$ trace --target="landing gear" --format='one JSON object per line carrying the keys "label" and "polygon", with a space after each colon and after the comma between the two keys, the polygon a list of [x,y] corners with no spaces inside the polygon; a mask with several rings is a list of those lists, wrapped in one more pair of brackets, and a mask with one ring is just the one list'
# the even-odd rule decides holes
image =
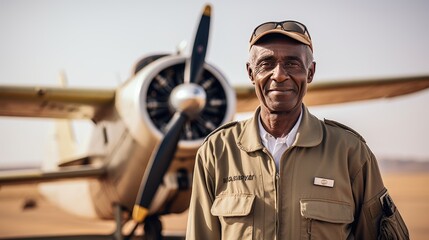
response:
{"label": "landing gear", "polygon": [[[120,205],[115,205],[115,215],[116,229],[112,235],[112,239],[119,240],[125,240],[136,239],[135,231],[140,224],[138,223],[134,223],[134,226],[131,231],[125,236],[123,236],[122,229],[124,225],[130,218],[123,219],[124,214],[124,210]],[[140,239],[147,240],[163,240],[162,231],[162,224],[158,215],[152,215],[154,216],[149,216],[145,219],[144,224],[144,232]]]}
{"label": "landing gear", "polygon": [[162,234],[162,224],[158,216],[150,216],[145,219],[144,228],[144,235],[143,239],[146,240],[161,240],[163,239]]}

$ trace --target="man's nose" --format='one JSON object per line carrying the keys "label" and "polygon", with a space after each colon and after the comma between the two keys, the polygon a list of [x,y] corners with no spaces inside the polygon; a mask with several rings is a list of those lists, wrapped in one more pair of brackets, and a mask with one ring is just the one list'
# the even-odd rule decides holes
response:
{"label": "man's nose", "polygon": [[287,73],[283,67],[282,64],[278,63],[275,67],[272,72],[272,79],[278,82],[282,82],[286,80],[288,77]]}

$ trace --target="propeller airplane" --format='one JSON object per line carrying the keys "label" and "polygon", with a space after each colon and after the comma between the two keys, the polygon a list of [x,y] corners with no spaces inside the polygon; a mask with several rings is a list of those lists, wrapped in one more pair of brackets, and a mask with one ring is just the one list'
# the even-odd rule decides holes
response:
{"label": "propeller airplane", "polygon": [[[162,228],[159,217],[163,215],[183,212],[188,208],[191,191],[192,176],[195,153],[206,136],[212,131],[233,119],[236,112],[251,112],[259,105],[253,87],[232,87],[220,71],[205,61],[210,29],[211,7],[206,4],[199,22],[190,56],[171,54],[150,55],[138,61],[134,68],[134,75],[115,90],[47,87],[0,86],[0,116],[29,117],[61,119],[90,119],[95,125],[91,145],[95,149],[102,149],[97,153],[62,161],[55,170],[13,170],[0,172],[0,186],[23,185],[31,183],[58,182],[65,180],[88,179],[92,204],[99,219],[115,219],[116,229],[113,233],[106,235],[72,235],[33,237],[33,239],[125,239],[133,237],[136,227],[144,223],[145,239],[161,239]],[[419,91],[429,87],[429,76],[412,77],[392,79],[372,79],[319,84],[314,82],[310,85],[304,101],[308,106],[347,102],[398,96]],[[124,235],[124,223],[131,217],[134,226]]]}

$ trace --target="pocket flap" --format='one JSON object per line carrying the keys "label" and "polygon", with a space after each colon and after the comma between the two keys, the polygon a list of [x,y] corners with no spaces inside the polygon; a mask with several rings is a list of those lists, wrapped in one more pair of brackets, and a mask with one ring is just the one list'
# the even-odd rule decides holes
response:
{"label": "pocket flap", "polygon": [[352,208],[349,204],[345,203],[328,201],[327,200],[313,199],[300,199],[301,215],[308,219],[314,219],[334,223],[351,223],[354,219],[353,215]]}
{"label": "pocket flap", "polygon": [[212,216],[221,216],[225,217],[240,216],[247,216],[251,211],[255,196],[250,194],[224,194],[216,197],[211,209]]}

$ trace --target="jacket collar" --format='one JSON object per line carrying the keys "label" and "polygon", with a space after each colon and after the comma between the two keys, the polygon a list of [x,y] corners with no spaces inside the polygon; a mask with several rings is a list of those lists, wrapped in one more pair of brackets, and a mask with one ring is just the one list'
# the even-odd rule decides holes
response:
{"label": "jacket collar", "polygon": [[[306,106],[304,106],[302,120],[297,132],[295,141],[292,146],[305,147],[311,147],[316,146],[321,143],[323,136],[323,131],[321,123],[316,117],[309,112]],[[259,133],[258,119],[260,111],[260,107],[258,107],[254,114],[252,118],[243,122],[243,130],[238,137],[237,143],[238,147],[247,152],[252,152],[263,149],[263,145]]]}

